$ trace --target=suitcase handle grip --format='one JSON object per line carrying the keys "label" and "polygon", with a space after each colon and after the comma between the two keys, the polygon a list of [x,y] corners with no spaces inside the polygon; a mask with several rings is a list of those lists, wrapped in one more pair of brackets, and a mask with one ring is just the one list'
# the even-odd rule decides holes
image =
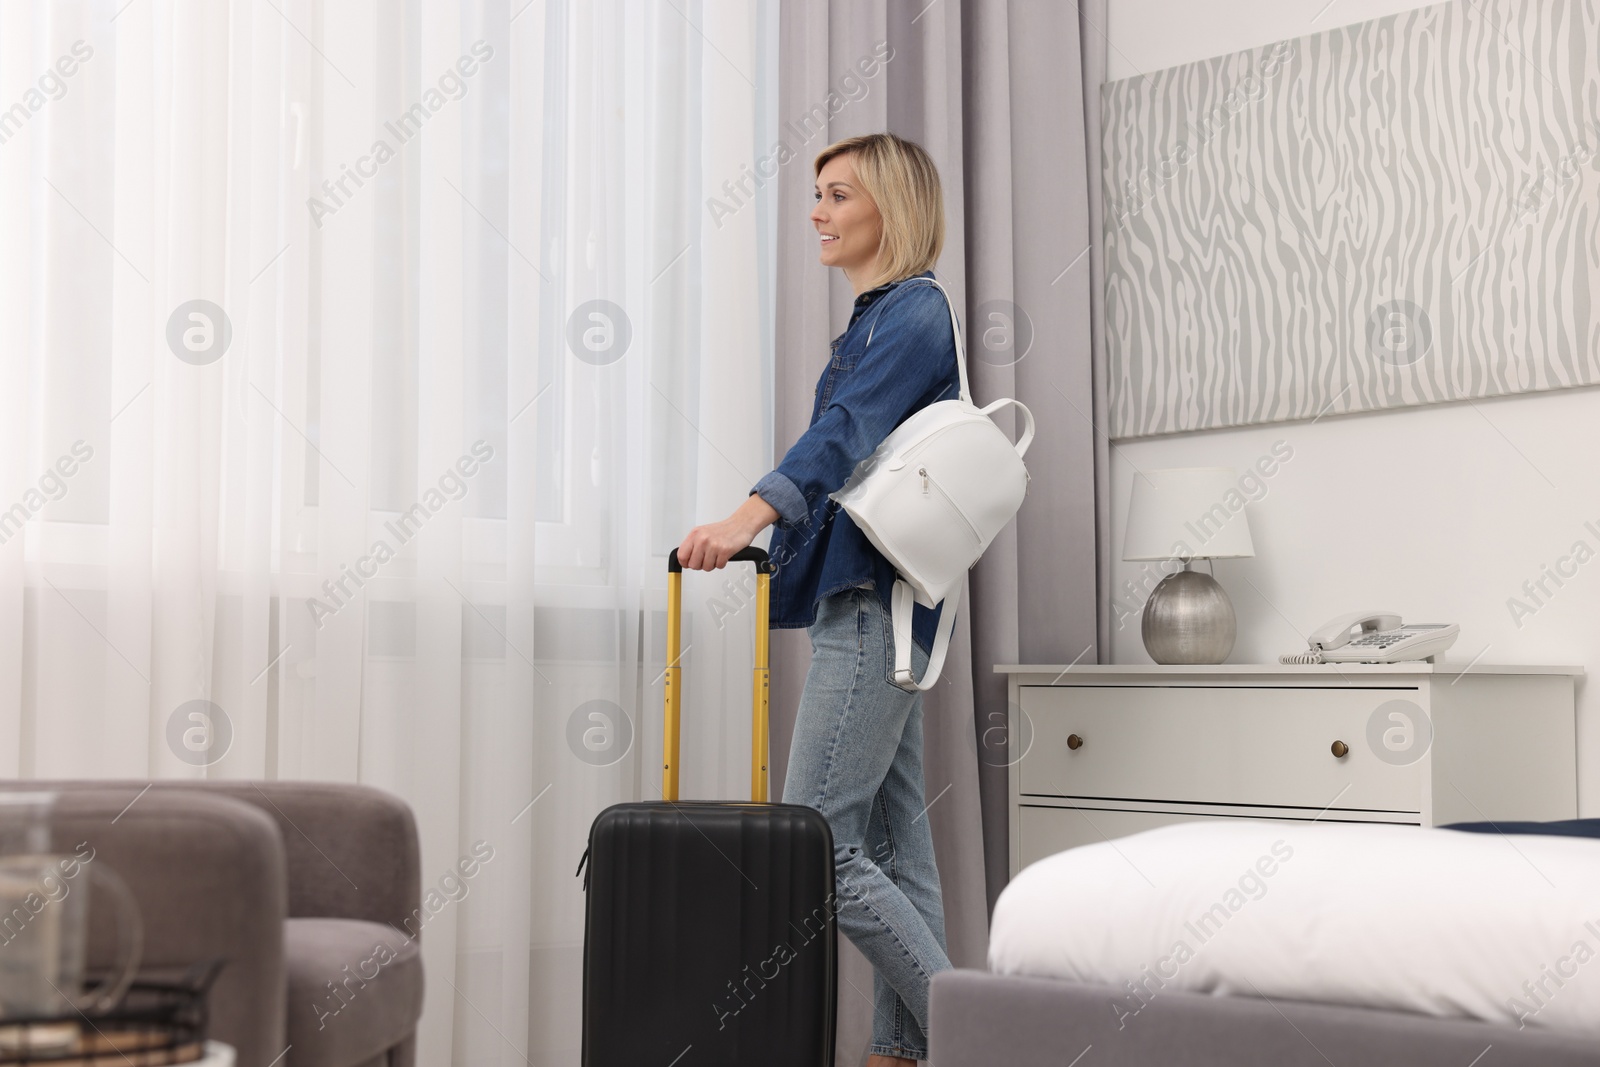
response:
{"label": "suitcase handle grip", "polygon": [[[756,563],[758,573],[773,574],[776,570],[776,566],[772,563],[766,550],[756,547],[747,547],[738,551],[730,558],[729,562],[752,561]],[[668,562],[668,573],[679,573],[683,570],[679,561],[677,549],[673,548],[669,553]]]}

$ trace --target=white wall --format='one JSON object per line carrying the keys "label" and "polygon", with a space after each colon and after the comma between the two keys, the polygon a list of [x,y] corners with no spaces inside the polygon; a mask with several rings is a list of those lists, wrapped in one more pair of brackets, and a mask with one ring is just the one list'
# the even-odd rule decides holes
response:
{"label": "white wall", "polygon": [[[1119,556],[1132,477],[1136,469],[1227,464],[1245,472],[1282,440],[1293,456],[1277,467],[1247,509],[1257,553],[1254,559],[1217,561],[1214,566],[1237,611],[1239,631],[1232,662],[1275,662],[1279,653],[1305,648],[1303,635],[1338,613],[1375,607],[1392,608],[1411,621],[1458,621],[1463,633],[1447,658],[1462,662],[1579,664],[1600,673],[1600,392],[1591,388],[1519,396],[1112,442],[1113,557]],[[1120,78],[1423,6],[1399,0],[1216,0],[1110,0],[1109,78]],[[1580,681],[1578,689],[1578,755],[1580,815],[1600,815],[1600,686]],[[1112,633],[1113,662],[1148,662],[1134,614]],[[1546,579],[1540,607],[1522,589],[1564,558],[1571,577]],[[1116,563],[1116,583],[1146,583],[1145,564]],[[1507,601],[1516,596],[1536,611],[1514,620]],[[1586,544],[1581,565],[1572,554],[1579,540]]]}

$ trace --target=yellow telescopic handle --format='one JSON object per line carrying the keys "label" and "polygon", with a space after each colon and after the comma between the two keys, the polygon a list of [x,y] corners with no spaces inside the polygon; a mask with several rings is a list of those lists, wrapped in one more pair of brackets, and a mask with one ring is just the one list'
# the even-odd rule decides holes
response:
{"label": "yellow telescopic handle", "polygon": [[769,672],[768,667],[770,574],[758,568],[755,606],[757,615],[753,669],[752,770],[751,798],[753,802],[764,803],[768,798],[769,706]]}
{"label": "yellow telescopic handle", "polygon": [[[668,574],[668,603],[666,649],[663,770],[662,795],[667,801],[675,801],[678,796],[678,775],[681,669],[679,662],[681,643],[680,623],[681,619],[681,569],[673,569]],[[676,563],[676,549],[673,549],[673,562]]]}
{"label": "yellow telescopic handle", "polygon": [[[769,710],[769,625],[770,579],[776,569],[764,549],[747,547],[734,555],[729,562],[752,561],[757,568],[755,652],[752,685],[752,728],[751,797],[754,802],[766,802],[768,790]],[[667,615],[662,794],[666,801],[678,800],[679,778],[678,774],[682,684],[681,671],[681,627],[682,569],[675,547],[668,556],[668,610]]]}

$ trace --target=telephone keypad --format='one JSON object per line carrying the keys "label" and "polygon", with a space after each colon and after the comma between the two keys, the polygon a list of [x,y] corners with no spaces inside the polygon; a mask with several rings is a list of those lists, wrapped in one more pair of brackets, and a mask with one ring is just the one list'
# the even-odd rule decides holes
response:
{"label": "telephone keypad", "polygon": [[1375,646],[1381,650],[1402,639],[1404,635],[1395,633],[1378,632],[1354,639],[1349,643],[1353,646],[1361,646],[1368,647]]}

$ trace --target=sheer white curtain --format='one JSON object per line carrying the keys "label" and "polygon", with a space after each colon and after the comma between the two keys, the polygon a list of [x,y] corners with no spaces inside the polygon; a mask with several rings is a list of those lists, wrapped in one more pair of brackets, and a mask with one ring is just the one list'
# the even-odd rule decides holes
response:
{"label": "sheer white curtain", "polygon": [[[776,0],[190,0],[0,3],[0,192],[0,775],[309,778],[371,783],[407,798],[420,821],[424,883],[450,899],[422,936],[428,989],[419,1064],[577,1064],[583,895],[574,873],[592,817],[613,801],[659,798],[665,555],[695,523],[725,517],[771,464],[773,184],[751,173],[776,140]],[[747,796],[752,609],[740,573],[686,576],[684,797]],[[470,882],[440,886],[440,879],[481,840],[494,856]]]}

